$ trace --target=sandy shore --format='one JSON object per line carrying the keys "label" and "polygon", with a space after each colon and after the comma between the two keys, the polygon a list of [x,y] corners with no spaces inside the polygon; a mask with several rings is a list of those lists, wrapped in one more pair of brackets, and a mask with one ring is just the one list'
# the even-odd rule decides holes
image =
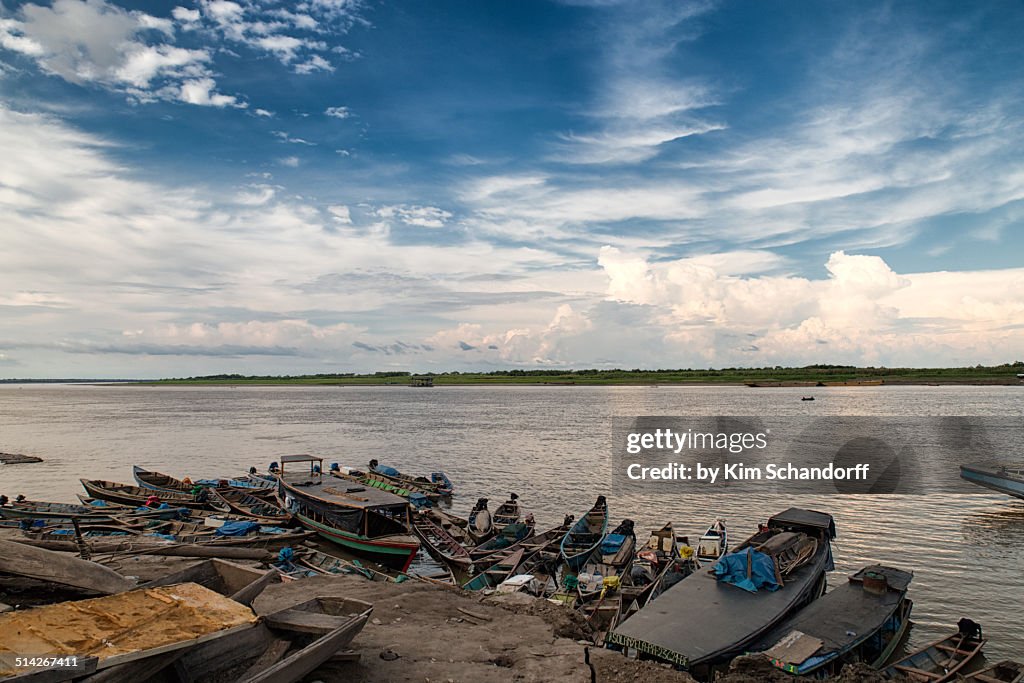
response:
{"label": "sandy shore", "polygon": [[[463,683],[480,681],[518,683],[594,682],[611,683],[693,683],[693,677],[659,664],[628,659],[617,652],[584,644],[588,630],[581,616],[558,605],[522,594],[482,596],[454,588],[413,581],[398,584],[370,581],[354,576],[314,578],[271,586],[252,605],[258,614],[266,614],[316,596],[349,596],[374,603],[373,618],[350,646],[361,654],[358,661],[325,665],[306,680],[370,682]],[[756,681],[798,681],[759,660],[739,662],[741,669],[719,680],[725,683],[752,683]],[[883,680],[870,670],[856,670],[838,679],[843,683],[877,683]]]}

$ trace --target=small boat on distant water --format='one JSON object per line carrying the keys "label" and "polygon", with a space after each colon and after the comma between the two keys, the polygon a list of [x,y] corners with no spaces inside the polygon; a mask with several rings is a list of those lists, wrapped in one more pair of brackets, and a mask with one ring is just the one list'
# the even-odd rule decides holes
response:
{"label": "small boat on distant water", "polygon": [[910,654],[882,671],[882,675],[888,678],[904,678],[916,683],[944,683],[958,679],[957,674],[980,654],[986,641],[981,634],[981,627],[976,623],[968,619],[961,619],[958,631],[933,642]]}
{"label": "small boat on distant water", "polygon": [[717,518],[700,538],[697,545],[696,554],[699,561],[712,562],[716,561],[728,551],[728,536],[726,527],[724,521]]}
{"label": "small boat on distant water", "polygon": [[1011,496],[1024,499],[1024,467],[1001,465],[971,464],[960,465],[960,477],[972,483]]}
{"label": "small boat on distant water", "polygon": [[[407,500],[384,491],[359,485],[346,486],[344,481],[332,478],[324,482],[322,471],[323,458],[307,455],[282,456],[278,477],[278,497],[285,503],[285,508],[305,527],[318,533],[324,538],[381,563],[405,572],[420,548],[420,542],[411,530],[410,507]],[[309,472],[285,472],[286,464],[309,464]]]}
{"label": "small boat on distant water", "polygon": [[560,552],[563,559],[570,569],[577,570],[584,564],[593,552],[597,549],[607,532],[609,512],[605,496],[598,496],[594,506],[584,515],[580,518],[566,534],[561,543]]}
{"label": "small boat on distant water", "polygon": [[812,396],[805,396],[801,398],[801,401],[814,401],[816,397]]}

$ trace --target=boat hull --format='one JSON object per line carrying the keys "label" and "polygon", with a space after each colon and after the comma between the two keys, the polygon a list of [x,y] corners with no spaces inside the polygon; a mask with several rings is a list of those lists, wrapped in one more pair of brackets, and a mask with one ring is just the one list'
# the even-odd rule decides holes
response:
{"label": "boat hull", "polygon": [[323,538],[378,563],[403,572],[407,570],[420,547],[419,541],[412,537],[402,535],[381,537],[372,539],[328,526],[297,512],[296,517],[302,526],[317,533]]}
{"label": "boat hull", "polygon": [[960,477],[974,484],[1017,498],[1024,499],[1024,471],[1000,471],[1000,468],[977,465],[960,465]]}

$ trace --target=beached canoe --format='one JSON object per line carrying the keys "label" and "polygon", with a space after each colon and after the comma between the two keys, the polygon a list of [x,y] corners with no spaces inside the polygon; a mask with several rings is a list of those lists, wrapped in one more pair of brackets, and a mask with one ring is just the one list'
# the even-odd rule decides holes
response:
{"label": "beached canoe", "polygon": [[[792,508],[771,517],[765,526],[717,563],[714,572],[698,571],[681,580],[608,634],[609,643],[691,670],[696,677],[712,678],[716,667],[724,666],[736,656],[745,652],[767,632],[824,593],[826,572],[833,570],[831,541],[835,536],[835,525],[831,515],[815,511]],[[747,569],[752,561],[757,571],[750,575]]]}
{"label": "beached canoe", "polygon": [[726,527],[724,521],[717,518],[700,538],[696,550],[697,559],[702,562],[713,563],[728,552],[728,536]]}
{"label": "beached canoe", "polygon": [[211,558],[143,584],[138,588],[150,588],[185,583],[195,583],[248,606],[257,595],[270,583],[281,581],[281,574],[275,570],[263,570],[216,558]]}
{"label": "beached canoe", "polygon": [[592,508],[577,521],[564,537],[561,543],[560,551],[563,559],[570,569],[578,570],[598,547],[606,535],[609,513],[605,496],[598,496],[597,500]]}
{"label": "beached canoe", "polygon": [[208,507],[207,501],[201,496],[197,497],[189,494],[166,492],[157,492],[150,489],[110,481],[79,479],[83,486],[91,497],[131,506],[143,506],[154,494],[160,501],[174,507],[184,507],[192,509],[203,509]]}
{"label": "beached canoe", "polygon": [[140,487],[165,492],[191,494],[196,486],[221,488],[228,487],[260,492],[273,491],[273,483],[263,479],[255,478],[226,478],[190,480],[182,480],[163,473],[147,470],[135,464],[133,468],[133,477]]}
{"label": "beached canoe", "polygon": [[491,514],[488,508],[488,499],[480,497],[469,515],[466,529],[474,543],[474,545],[478,545],[493,536],[495,531]]}
{"label": "beached canoe", "polygon": [[187,583],[162,587],[132,590],[112,596],[54,604],[0,615],[0,677],[26,672],[15,667],[15,657],[38,656],[59,657],[63,656],[96,657],[99,670],[151,657],[170,658],[175,652],[257,626],[258,619],[251,609],[199,585]]}
{"label": "beached canoe", "polygon": [[475,576],[461,587],[466,590],[473,591],[496,587],[511,576],[516,567],[522,562],[524,555],[524,550],[520,548],[507,557],[500,560]]}
{"label": "beached canoe", "polygon": [[270,502],[259,497],[240,490],[213,488],[209,488],[210,504],[225,511],[253,518],[264,524],[270,524],[287,525],[291,523],[292,515],[281,507],[275,502]]}
{"label": "beached canoe", "polygon": [[81,522],[108,522],[115,516],[127,516],[139,519],[171,519],[186,516],[189,511],[185,508],[168,507],[164,509],[151,509],[141,510],[135,506],[123,506],[115,504],[96,506],[40,501],[20,500],[0,506],[0,519],[38,519],[50,521],[56,524],[69,522],[74,518]]}
{"label": "beached canoe", "polygon": [[135,583],[108,568],[93,562],[80,559],[71,555],[28,546],[13,541],[0,539],[0,574],[26,578],[39,582],[72,588],[77,590],[103,595],[119,593],[129,590],[134,587]]}
{"label": "beached canoe", "polygon": [[781,623],[752,647],[751,651],[764,653],[776,668],[797,675],[837,675],[846,664],[863,663],[876,669],[887,661],[904,635],[909,624],[912,602],[905,597],[913,574],[895,568],[871,565],[850,576],[848,582],[837,587]]}
{"label": "beached canoe", "polygon": [[412,519],[412,526],[414,531],[431,555],[440,561],[464,571],[468,570],[473,564],[473,559],[468,549],[444,527],[425,514],[413,514]]}
{"label": "beached canoe", "polygon": [[1017,662],[1012,660],[1004,660],[979,671],[963,676],[964,683],[1024,683],[1024,663]]}
{"label": "beached canoe", "polygon": [[577,589],[584,600],[591,599],[611,585],[617,588],[626,579],[635,556],[636,540],[633,520],[626,519],[605,537],[583,566],[577,577]]}
{"label": "beached canoe", "polygon": [[497,552],[514,546],[533,535],[534,531],[534,525],[523,522],[517,522],[504,527],[501,532],[479,545],[469,550],[469,554],[474,564],[487,566],[489,562],[488,558]]}
{"label": "beached canoe", "polygon": [[518,500],[518,494],[511,493],[509,499],[497,507],[492,516],[492,520],[496,533],[500,534],[505,527],[524,521],[527,515],[523,510]]}
{"label": "beached canoe", "polygon": [[902,677],[916,683],[944,683],[955,680],[960,671],[979,656],[987,640],[980,636],[980,628],[978,633],[965,633],[960,630],[935,641],[910,654],[883,670],[882,674],[889,678]]}

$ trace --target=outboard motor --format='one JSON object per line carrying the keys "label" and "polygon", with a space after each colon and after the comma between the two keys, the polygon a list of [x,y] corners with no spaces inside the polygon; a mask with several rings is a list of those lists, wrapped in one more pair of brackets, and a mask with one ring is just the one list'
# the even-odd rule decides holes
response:
{"label": "outboard motor", "polygon": [[513,492],[514,493],[510,493],[510,498],[509,496],[510,501],[515,501],[518,499],[518,495],[517,494]]}
{"label": "outboard motor", "polygon": [[339,463],[335,462],[331,463],[330,462],[329,471],[332,472],[340,472],[340,467]]}
{"label": "outboard motor", "polygon": [[573,524],[575,518],[573,514],[565,514],[562,525],[568,527]]}
{"label": "outboard motor", "polygon": [[376,459],[371,459],[368,464],[369,464],[369,468],[371,472],[376,470],[376,469],[379,464],[378,460]]}
{"label": "outboard motor", "polygon": [[15,503],[16,502],[20,503],[25,501],[26,497],[22,494],[18,494],[15,499]]}
{"label": "outboard motor", "polygon": [[980,624],[968,618],[961,618],[958,622],[958,629],[960,634],[966,638],[972,640],[982,640],[982,628]]}
{"label": "outboard motor", "polygon": [[607,507],[607,501],[605,495],[599,495],[596,502],[595,507]]}
{"label": "outboard motor", "polygon": [[9,501],[8,497],[5,495],[0,495],[0,507],[7,505]]}
{"label": "outboard motor", "polygon": [[271,473],[277,473],[280,469],[279,464],[275,461],[271,463],[270,464],[268,470]]}
{"label": "outboard motor", "polygon": [[248,473],[251,475],[256,475],[257,473],[257,469],[255,466],[251,466]]}
{"label": "outboard motor", "polygon": [[474,511],[481,510],[486,510],[488,503],[488,499],[484,498],[479,498],[473,509]]}

